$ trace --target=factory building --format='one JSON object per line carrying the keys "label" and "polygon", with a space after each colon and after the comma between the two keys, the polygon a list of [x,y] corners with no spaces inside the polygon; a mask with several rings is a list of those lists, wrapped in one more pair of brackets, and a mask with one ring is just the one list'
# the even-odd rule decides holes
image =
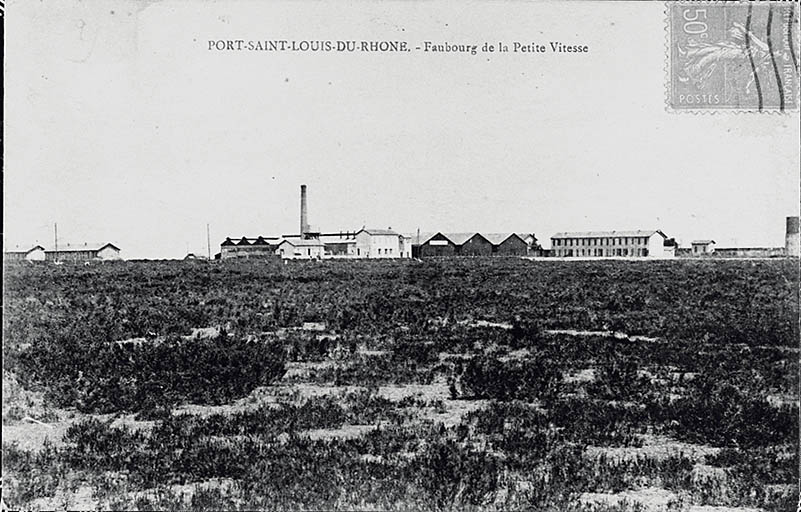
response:
{"label": "factory building", "polygon": [[277,255],[284,259],[322,259],[325,253],[325,246],[319,239],[307,239],[293,238],[291,239],[285,239],[278,245],[276,250],[273,254]]}
{"label": "factory building", "polygon": [[492,233],[482,235],[491,242],[493,247],[493,255],[498,256],[524,256],[530,254],[532,249],[536,246],[536,238],[533,234],[525,235],[531,242],[528,242],[520,235],[516,233]]}
{"label": "factory building", "polygon": [[300,221],[298,234],[287,234],[280,237],[265,237],[232,239],[228,238],[221,244],[220,259],[227,259],[237,257],[280,257],[284,259],[326,259],[349,258],[411,258],[411,244],[409,239],[390,229],[373,229],[363,228],[357,231],[345,231],[325,233],[309,225],[307,189],[306,185],[300,185]]}
{"label": "factory building", "polygon": [[221,244],[221,249],[220,253],[222,259],[239,258],[267,258],[275,256],[276,249],[280,240],[277,238],[273,238],[260,236],[255,238],[249,238],[244,236],[236,240],[228,238]]}
{"label": "factory building", "polygon": [[356,257],[361,258],[406,258],[411,257],[411,247],[407,242],[405,237],[390,229],[371,229],[363,228],[356,233]]}
{"label": "factory building", "polygon": [[4,251],[4,261],[8,262],[37,261],[45,261],[45,248],[40,245],[36,245],[32,247],[24,250],[17,248],[13,250]]}
{"label": "factory building", "polygon": [[533,234],[525,235],[520,235],[516,233],[479,233],[475,232],[459,233],[444,233],[438,232],[414,236],[413,255],[417,258],[463,256],[469,257],[486,256],[526,256],[532,249],[526,238],[536,245],[536,238]]}
{"label": "factory building", "polygon": [[553,256],[560,257],[665,257],[664,247],[667,237],[661,230],[637,230],[635,231],[606,231],[572,232],[557,233],[551,237]]}
{"label": "factory building", "polygon": [[422,236],[418,235],[416,242],[413,246],[412,256],[419,258],[436,257],[448,257],[456,255],[456,245],[445,235],[441,233],[436,233],[432,234],[427,234]]}
{"label": "factory building", "polygon": [[55,248],[45,250],[45,261],[82,262],[96,260],[121,260],[120,249],[112,243],[95,243],[73,244],[66,243]]}

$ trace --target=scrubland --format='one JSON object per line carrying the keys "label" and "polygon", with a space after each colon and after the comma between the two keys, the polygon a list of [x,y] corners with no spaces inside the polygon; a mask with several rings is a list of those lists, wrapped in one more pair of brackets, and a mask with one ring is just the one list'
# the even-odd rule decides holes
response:
{"label": "scrubland", "polygon": [[456,259],[444,261],[346,261],[290,263],[124,262],[86,266],[8,265],[5,270],[3,401],[3,498],[10,508],[230,510],[241,509],[649,511],[668,510],[792,511],[798,499],[798,261],[530,261],[515,259]]}

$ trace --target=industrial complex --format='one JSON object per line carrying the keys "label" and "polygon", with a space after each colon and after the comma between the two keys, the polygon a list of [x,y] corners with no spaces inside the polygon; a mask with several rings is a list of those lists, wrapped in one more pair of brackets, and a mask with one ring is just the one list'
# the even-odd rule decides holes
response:
{"label": "industrial complex", "polygon": [[228,237],[222,242],[217,259],[265,257],[288,259],[333,259],[342,258],[373,259],[378,258],[487,257],[620,258],[727,257],[768,257],[799,256],[799,217],[787,217],[785,247],[716,248],[714,240],[694,240],[689,248],[680,248],[675,240],[659,229],[623,231],[561,232],[551,236],[551,249],[542,249],[534,233],[502,232],[498,233],[460,232],[399,233],[389,228],[366,228],[325,232],[311,228],[308,221],[307,186],[300,185],[300,221],[298,233],[278,236]]}
{"label": "industrial complex", "polygon": [[[757,258],[798,257],[801,247],[799,239],[799,216],[786,217],[785,244],[780,247],[718,247],[714,239],[693,240],[689,247],[679,247],[678,243],[659,229],[567,232],[559,232],[550,237],[551,249],[542,248],[533,232],[453,232],[401,233],[390,228],[369,228],[323,231],[309,225],[307,187],[300,185],[300,219],[298,233],[292,234],[227,237],[220,245],[220,252],[215,255],[216,260],[245,259],[271,259],[280,260],[443,258],[452,257],[520,257],[577,259],[614,258]],[[61,262],[81,262],[115,260],[121,259],[119,247],[111,243],[57,244],[49,250],[39,244],[4,250],[4,262],[44,261]],[[185,260],[202,259],[190,252]]]}

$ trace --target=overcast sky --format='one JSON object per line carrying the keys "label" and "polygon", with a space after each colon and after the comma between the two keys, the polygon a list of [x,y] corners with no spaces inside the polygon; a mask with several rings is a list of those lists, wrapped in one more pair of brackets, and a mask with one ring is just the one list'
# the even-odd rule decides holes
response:
{"label": "overcast sky", "polygon": [[[784,218],[799,210],[799,115],[673,114],[665,112],[665,23],[663,2],[630,2],[338,3],[55,1],[14,1],[6,2],[4,231],[6,245],[52,242],[55,221],[62,241],[113,241],[128,258],[182,257],[187,251],[206,252],[206,224],[210,223],[213,253],[226,236],[269,235],[298,232],[299,184],[309,185],[310,223],[326,231],[390,226],[398,231],[533,231],[545,243],[555,231],[659,228],[686,243],[695,238],[714,238],[721,245],[783,246]],[[589,44],[589,54],[370,54],[234,52],[208,52],[208,39],[373,39],[483,44],[488,41]]]}

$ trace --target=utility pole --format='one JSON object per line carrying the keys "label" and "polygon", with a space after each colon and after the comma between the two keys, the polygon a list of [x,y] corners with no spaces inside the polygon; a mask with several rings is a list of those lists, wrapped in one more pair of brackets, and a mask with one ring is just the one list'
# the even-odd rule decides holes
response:
{"label": "utility pole", "polygon": [[57,223],[54,223],[54,242],[55,248],[54,246],[55,252],[55,260],[53,261],[59,261],[58,246],[58,238]]}
{"label": "utility pole", "polygon": [[209,224],[208,222],[206,226],[207,242],[207,255],[209,262],[211,259],[210,238]]}

